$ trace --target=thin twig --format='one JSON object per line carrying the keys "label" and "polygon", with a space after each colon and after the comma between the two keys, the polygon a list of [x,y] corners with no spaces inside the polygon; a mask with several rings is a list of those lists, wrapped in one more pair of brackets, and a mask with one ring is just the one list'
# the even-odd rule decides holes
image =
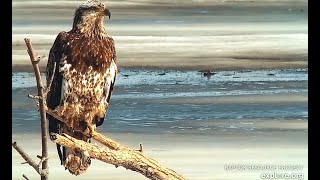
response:
{"label": "thin twig", "polygon": [[48,160],[50,158],[47,157],[45,158],[41,158],[39,164],[38,165],[40,169],[43,162]]}
{"label": "thin twig", "polygon": [[139,150],[142,154],[143,152],[143,144],[141,143],[139,144],[140,148]]}
{"label": "thin twig", "polygon": [[47,178],[49,173],[48,168],[44,169],[43,168],[43,163],[47,161],[49,158],[42,158],[39,162],[38,166],[39,174],[41,175],[41,179],[46,178]]}
{"label": "thin twig", "polygon": [[12,145],[24,159],[27,163],[31,166],[41,175],[46,175],[46,171],[42,171],[42,168],[40,168],[42,163],[38,165],[30,158],[28,154],[24,152],[20,146],[17,146],[19,145],[15,142],[13,143],[12,144]]}
{"label": "thin twig", "polygon": [[29,180],[29,178],[26,178],[28,177],[24,174],[22,175],[24,179],[25,178],[27,180]]}
{"label": "thin twig", "polygon": [[45,55],[41,55],[43,56],[37,56],[37,61],[39,61],[47,56]]}

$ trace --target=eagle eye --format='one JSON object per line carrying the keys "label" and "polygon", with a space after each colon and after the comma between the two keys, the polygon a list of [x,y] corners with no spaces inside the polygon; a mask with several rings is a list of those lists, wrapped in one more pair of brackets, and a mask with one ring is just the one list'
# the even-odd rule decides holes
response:
{"label": "eagle eye", "polygon": [[102,3],[99,3],[97,6],[100,8],[104,9],[105,7],[106,6]]}

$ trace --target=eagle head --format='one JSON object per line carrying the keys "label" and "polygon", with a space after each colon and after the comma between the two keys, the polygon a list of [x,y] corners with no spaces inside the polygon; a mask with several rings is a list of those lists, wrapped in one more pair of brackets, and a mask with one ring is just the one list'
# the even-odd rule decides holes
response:
{"label": "eagle head", "polygon": [[101,17],[108,16],[110,20],[111,14],[108,8],[105,7],[104,3],[101,2],[101,0],[88,0],[77,8],[75,13],[75,17],[83,17],[90,16]]}
{"label": "eagle head", "polygon": [[101,2],[101,0],[88,0],[77,8],[75,12],[73,26],[73,30],[77,32],[81,32],[86,34],[90,34],[94,33],[96,34],[100,34],[100,32],[105,33],[103,24],[104,16],[108,16],[110,20],[111,14],[109,10],[109,9],[105,7],[104,3]]}

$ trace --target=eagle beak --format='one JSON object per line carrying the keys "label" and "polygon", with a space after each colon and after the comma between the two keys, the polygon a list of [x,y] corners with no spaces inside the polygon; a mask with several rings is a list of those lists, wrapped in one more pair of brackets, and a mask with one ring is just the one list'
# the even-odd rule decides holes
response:
{"label": "eagle beak", "polygon": [[105,16],[108,16],[110,20],[111,14],[108,8],[107,7],[104,11]]}

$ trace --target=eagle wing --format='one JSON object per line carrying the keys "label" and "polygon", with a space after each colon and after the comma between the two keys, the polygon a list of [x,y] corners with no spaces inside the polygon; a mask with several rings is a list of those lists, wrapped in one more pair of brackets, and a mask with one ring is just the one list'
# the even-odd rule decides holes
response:
{"label": "eagle wing", "polygon": [[[95,64],[90,64],[97,61],[96,60],[92,61],[92,57],[96,57],[98,53],[101,54],[102,59],[97,58],[101,64],[97,72],[101,72],[103,74],[110,74],[104,79],[105,83],[101,103],[108,102],[101,117],[92,122],[97,126],[102,125],[108,106],[115,83],[117,72],[117,64],[116,66],[117,59],[114,40],[109,36],[104,40],[99,42],[100,45],[85,46],[83,42],[79,42],[72,40],[70,35],[66,32],[61,32],[57,37],[50,51],[46,71],[47,86],[49,85],[51,77],[54,76],[50,89],[47,95],[47,107],[53,110],[59,106],[66,105],[64,101],[66,92],[67,87],[66,82],[65,75],[62,70],[63,68],[61,63],[65,62],[67,56],[67,60],[70,65],[70,67],[82,72],[90,73]],[[49,132],[58,133],[58,126],[61,122],[57,120],[48,114],[47,115],[49,122]],[[87,88],[84,83],[79,83],[80,88]],[[76,81],[82,81],[77,74]],[[82,79],[86,81],[91,79]],[[73,73],[69,74],[73,77]],[[87,55],[80,55],[81,53]],[[87,84],[88,87],[92,86]],[[54,71],[54,65],[56,66]],[[81,51],[82,49],[86,52]]]}
{"label": "eagle wing", "polygon": [[[111,94],[113,91],[114,85],[115,83],[118,70],[117,69],[117,59],[115,45],[114,41],[112,37],[108,37],[107,40],[109,46],[108,46],[111,50],[112,54],[110,63],[109,68],[110,72],[110,76],[107,80],[107,81],[106,85],[104,89],[104,93],[106,96],[106,100],[109,105]],[[103,124],[105,116],[105,115],[97,121],[96,124],[97,127]],[[106,114],[108,107],[108,105],[105,110],[105,114]]]}
{"label": "eagle wing", "polygon": [[[64,49],[64,47],[66,43],[65,41],[67,34],[66,32],[60,32],[57,36],[51,49],[50,49],[47,66],[46,68],[46,72],[47,88],[53,75],[53,80],[50,89],[49,93],[48,91],[46,102],[48,107],[49,108],[53,110],[59,105],[61,97],[62,79],[62,75],[59,71],[59,65]],[[52,132],[57,133],[58,131],[57,127],[60,122],[48,114],[47,113],[47,117],[49,121],[49,132]],[[55,69],[55,72],[52,71]]]}
{"label": "eagle wing", "polygon": [[[47,86],[48,86],[53,75],[53,80],[49,91],[47,95],[47,107],[63,114],[63,118],[75,118],[74,121],[69,121],[80,125],[83,120],[81,115],[72,117],[74,115],[79,113],[79,109],[75,108],[71,105],[82,102],[80,106],[76,106],[83,108],[80,112],[88,112],[83,110],[86,109],[91,111],[93,101],[89,101],[101,96],[100,104],[103,109],[99,110],[97,118],[92,118],[92,125],[99,126],[103,124],[105,116],[110,100],[111,94],[113,90],[117,73],[117,67],[116,63],[117,59],[114,41],[111,37],[107,37],[103,40],[95,39],[90,40],[76,35],[69,32],[61,32],[57,36],[49,54],[46,72]],[[63,132],[82,140],[86,141],[88,139],[80,133],[73,133],[65,128],[68,128],[61,122],[48,114],[47,115],[49,122],[49,132],[58,133]],[[61,146],[57,143],[57,150],[62,165],[65,161],[68,153],[64,147],[61,150]],[[95,75],[99,75],[101,82],[97,81],[94,81]],[[98,95],[99,93],[95,95],[90,92],[99,92],[101,87],[102,94]],[[77,96],[76,101],[72,98],[73,94]],[[65,111],[61,111],[61,109],[68,109]],[[84,91],[85,93],[81,95]]]}
{"label": "eagle wing", "polygon": [[[60,101],[62,82],[62,76],[59,72],[59,65],[64,49],[65,42],[65,38],[67,34],[66,32],[60,32],[56,38],[52,47],[50,50],[46,70],[46,75],[47,87],[48,87],[51,79],[53,78],[51,86],[46,98],[47,107],[51,109],[54,109],[59,105]],[[61,122],[57,120],[53,117],[48,114],[47,113],[47,118],[49,121],[49,133],[53,132],[54,133],[58,133]],[[58,154],[62,164],[63,161],[61,147],[58,143],[57,148]],[[56,70],[53,72],[54,68]]]}

